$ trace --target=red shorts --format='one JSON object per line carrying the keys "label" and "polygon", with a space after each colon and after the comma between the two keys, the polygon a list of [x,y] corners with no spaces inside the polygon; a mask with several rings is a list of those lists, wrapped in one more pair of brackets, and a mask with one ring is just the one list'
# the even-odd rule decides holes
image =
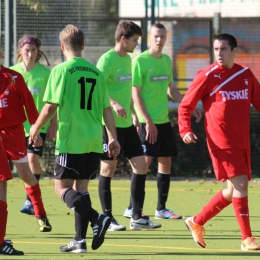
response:
{"label": "red shorts", "polygon": [[0,182],[6,180],[12,179],[13,177],[10,168],[3,145],[2,140],[0,140],[0,166],[1,164],[0,171]]}
{"label": "red shorts", "polygon": [[0,132],[3,142],[3,144],[8,160],[18,160],[25,157],[27,154],[26,140],[23,125],[21,124],[22,125],[11,126],[13,127],[2,128],[1,127]]}
{"label": "red shorts", "polygon": [[238,175],[245,175],[245,173],[248,177],[248,181],[252,179],[251,164],[250,151],[248,150],[238,149],[234,149],[230,148],[232,149],[225,149],[213,151],[210,155],[212,160],[214,172],[217,180],[221,180],[224,181]]}

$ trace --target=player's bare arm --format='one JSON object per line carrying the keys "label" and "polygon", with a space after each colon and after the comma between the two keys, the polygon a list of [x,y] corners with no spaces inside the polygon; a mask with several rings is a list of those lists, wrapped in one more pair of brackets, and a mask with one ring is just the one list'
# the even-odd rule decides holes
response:
{"label": "player's bare arm", "polygon": [[51,121],[51,124],[49,128],[48,127],[47,137],[46,135],[47,140],[51,140],[55,138],[57,130],[57,113],[55,113]]}
{"label": "player's bare arm", "polygon": [[111,98],[110,99],[110,104],[113,109],[116,113],[119,118],[122,117],[123,117],[127,118],[127,114],[125,108],[117,102]]}
{"label": "player's bare arm", "polygon": [[[173,83],[170,83],[168,89],[168,93],[167,91],[168,96],[177,102],[181,102],[183,98],[183,96],[175,86]],[[201,118],[202,118],[202,114],[200,110],[196,108],[195,108],[193,112],[192,113],[196,118],[195,122],[197,123],[200,122]]]}
{"label": "player's bare arm", "polygon": [[30,130],[30,132],[29,142],[37,141],[37,136],[39,133],[41,128],[53,117],[56,112],[58,105],[50,103],[46,103],[43,108],[39,116],[34,125],[33,124]]}
{"label": "player's bare arm", "polygon": [[104,108],[103,113],[103,117],[109,140],[108,149],[108,153],[109,157],[114,157],[112,158],[116,159],[120,152],[120,145],[118,141],[117,140],[117,134],[116,130],[114,117],[112,111],[110,107],[106,108]]}
{"label": "player's bare arm", "polygon": [[145,107],[143,100],[141,96],[141,88],[137,86],[133,86],[132,89],[132,97],[134,102],[144,118],[146,122],[146,130],[147,134],[146,136],[146,140],[153,144],[156,142],[158,133],[157,129],[153,122]]}
{"label": "player's bare arm", "polygon": [[131,107],[131,112],[133,124],[135,127],[137,131],[138,134],[140,131],[140,123],[136,114],[136,112],[133,105],[133,100],[131,103],[130,109]]}
{"label": "player's bare arm", "polygon": [[187,144],[196,143],[197,139],[198,139],[196,135],[194,133],[190,132],[186,134],[185,135],[183,138],[184,143]]}

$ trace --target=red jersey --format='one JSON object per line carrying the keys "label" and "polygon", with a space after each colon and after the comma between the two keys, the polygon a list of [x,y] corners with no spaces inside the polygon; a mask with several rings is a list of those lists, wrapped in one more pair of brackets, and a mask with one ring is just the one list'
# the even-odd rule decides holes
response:
{"label": "red jersey", "polygon": [[[27,114],[30,124],[34,124],[38,116],[38,112],[35,106],[33,98],[21,74],[17,72],[2,66],[0,72],[1,73],[8,73],[12,75],[15,81],[15,83],[8,87],[0,96],[0,128],[4,128],[21,124],[26,121],[26,114]],[[26,109],[26,113],[25,112]]]}
{"label": "red jersey", "polygon": [[181,103],[178,110],[178,121],[180,134],[182,138],[189,132],[192,132],[190,120],[191,114],[199,100],[201,100],[204,108],[205,116],[204,124],[207,137],[207,142],[210,152],[221,149],[234,148],[250,150],[249,128],[250,114],[250,103],[260,112],[260,87],[259,83],[249,68],[236,64],[230,69],[221,66],[216,62],[198,72],[190,86]]}

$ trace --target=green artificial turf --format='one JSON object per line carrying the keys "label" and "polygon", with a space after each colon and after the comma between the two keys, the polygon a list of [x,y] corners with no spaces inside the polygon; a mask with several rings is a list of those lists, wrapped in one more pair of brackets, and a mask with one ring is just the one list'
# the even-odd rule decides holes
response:
{"label": "green artificial turf", "polygon": [[[129,202],[130,180],[120,180],[114,179],[112,183],[113,205],[113,214],[117,221],[127,227],[127,231],[115,232],[107,232],[104,244],[96,251],[91,250],[92,230],[89,226],[87,237],[88,253],[60,253],[59,247],[68,243],[74,237],[74,213],[54,194],[53,179],[41,179],[42,194],[46,210],[53,229],[51,233],[40,233],[35,217],[23,214],[19,211],[24,202],[25,194],[22,181],[16,178],[8,182],[8,224],[6,238],[12,240],[16,249],[24,251],[25,256],[0,256],[0,259],[31,259],[35,260],[44,259],[52,260],[81,259],[101,259],[114,260],[145,259],[163,260],[167,259],[188,260],[198,259],[221,260],[260,259],[260,251],[249,252],[240,250],[240,232],[234,214],[232,205],[225,209],[217,216],[205,225],[206,233],[204,237],[207,244],[206,249],[198,248],[184,224],[184,220],[157,220],[153,217],[157,202],[157,194],[156,181],[147,179],[144,213],[150,216],[151,220],[163,224],[161,229],[150,231],[130,231],[129,226],[129,219],[122,216],[125,209]],[[224,183],[209,180],[185,181],[176,181],[172,180],[171,184],[167,207],[172,209],[178,214],[189,216],[196,214],[214,194],[225,187]],[[251,225],[254,236],[260,236],[260,197],[259,182],[255,181],[249,184]],[[90,181],[90,193],[93,207],[101,213],[101,208],[98,196],[98,180]]]}

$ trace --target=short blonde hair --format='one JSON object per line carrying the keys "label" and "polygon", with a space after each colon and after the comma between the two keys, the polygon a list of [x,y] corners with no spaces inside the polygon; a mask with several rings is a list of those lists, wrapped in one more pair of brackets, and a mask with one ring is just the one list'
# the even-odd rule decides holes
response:
{"label": "short blonde hair", "polygon": [[61,31],[59,36],[60,42],[62,42],[67,50],[76,51],[81,51],[84,44],[84,33],[78,28],[73,25],[68,24],[62,31]]}

